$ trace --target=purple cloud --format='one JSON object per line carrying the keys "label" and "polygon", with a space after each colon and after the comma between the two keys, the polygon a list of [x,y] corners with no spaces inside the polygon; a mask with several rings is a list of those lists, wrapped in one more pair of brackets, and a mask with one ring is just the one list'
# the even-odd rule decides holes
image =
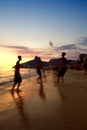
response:
{"label": "purple cloud", "polygon": [[59,50],[69,50],[76,49],[77,48],[75,44],[70,44],[68,45],[64,45],[60,47],[56,48]]}
{"label": "purple cloud", "polygon": [[87,46],[87,37],[81,37],[81,38],[78,44],[85,46]]}
{"label": "purple cloud", "polygon": [[34,58],[35,56],[39,56],[43,59],[50,60],[52,58],[58,58],[60,57],[62,52],[65,51],[67,54],[67,58],[70,59],[75,59],[79,57],[79,54],[83,53],[87,53],[87,37],[82,37],[76,44],[76,42],[72,44],[64,45],[63,45],[59,47],[58,46],[54,46],[50,48],[40,48],[34,49],[23,46],[17,46],[1,45],[0,43],[0,47],[7,48],[11,49],[13,51],[17,54],[23,55],[23,56],[28,58],[29,57]]}

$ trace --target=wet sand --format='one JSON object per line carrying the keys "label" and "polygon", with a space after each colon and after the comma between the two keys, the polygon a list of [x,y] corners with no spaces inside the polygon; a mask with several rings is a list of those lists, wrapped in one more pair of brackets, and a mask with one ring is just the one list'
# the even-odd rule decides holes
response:
{"label": "wet sand", "polygon": [[86,74],[85,76],[83,71],[71,71],[69,70],[65,75],[65,82],[63,83],[60,82],[58,85],[57,81],[56,76],[52,74],[52,72],[46,74],[46,78],[43,78],[43,83],[37,82],[35,77],[31,79],[30,78],[23,81],[21,85],[21,91],[19,92],[14,91],[14,93],[11,93],[10,90],[12,84],[11,83],[9,87],[8,84],[3,90],[1,86],[0,93],[0,130],[27,130],[86,130],[87,128],[87,76]]}

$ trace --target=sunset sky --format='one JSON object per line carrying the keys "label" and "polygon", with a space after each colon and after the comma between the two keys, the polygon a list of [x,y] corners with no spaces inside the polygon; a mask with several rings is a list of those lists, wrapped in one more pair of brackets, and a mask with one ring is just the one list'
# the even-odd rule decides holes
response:
{"label": "sunset sky", "polygon": [[[61,56],[61,52],[64,51],[67,53],[67,59],[77,59],[80,53],[87,53],[87,0],[0,0],[0,66],[6,66],[10,65],[11,66],[15,63],[17,59],[17,55],[22,55],[23,59],[22,62],[24,62],[34,58],[37,54],[39,56],[44,60],[49,60],[52,58],[58,58]],[[51,41],[53,44],[53,46],[50,46],[49,42]]]}

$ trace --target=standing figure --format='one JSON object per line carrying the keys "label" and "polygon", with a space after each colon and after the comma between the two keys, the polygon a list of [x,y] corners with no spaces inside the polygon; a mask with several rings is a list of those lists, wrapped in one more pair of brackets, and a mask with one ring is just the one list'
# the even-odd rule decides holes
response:
{"label": "standing figure", "polygon": [[14,82],[12,89],[12,91],[13,91],[16,85],[17,84],[18,84],[17,89],[18,92],[19,88],[19,87],[22,81],[22,79],[20,73],[20,62],[22,59],[22,57],[20,56],[18,56],[18,61],[16,62],[15,69]]}
{"label": "standing figure", "polygon": [[64,75],[67,70],[67,59],[65,57],[66,53],[64,51],[62,54],[62,59],[61,57],[59,65],[58,78],[58,84],[61,76],[62,79],[62,84],[64,81]]}
{"label": "standing figure", "polygon": [[84,60],[84,75],[86,75],[87,69],[87,55]]}
{"label": "standing figure", "polygon": [[42,71],[41,73],[42,66],[42,62],[40,58],[38,58],[38,62],[36,67],[36,71],[39,77],[36,79],[42,81]]}

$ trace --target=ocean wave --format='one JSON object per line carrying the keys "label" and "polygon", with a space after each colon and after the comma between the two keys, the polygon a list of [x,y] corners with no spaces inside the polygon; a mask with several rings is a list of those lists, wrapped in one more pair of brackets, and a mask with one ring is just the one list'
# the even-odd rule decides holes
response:
{"label": "ocean wave", "polygon": [[[7,75],[7,72],[5,76],[5,74],[1,75],[0,76],[0,85],[3,85],[12,83],[14,80],[14,74],[12,73],[11,72],[9,76],[9,72]],[[34,70],[23,70],[21,74],[22,78],[22,79],[26,79],[34,77],[36,75],[36,71]]]}

